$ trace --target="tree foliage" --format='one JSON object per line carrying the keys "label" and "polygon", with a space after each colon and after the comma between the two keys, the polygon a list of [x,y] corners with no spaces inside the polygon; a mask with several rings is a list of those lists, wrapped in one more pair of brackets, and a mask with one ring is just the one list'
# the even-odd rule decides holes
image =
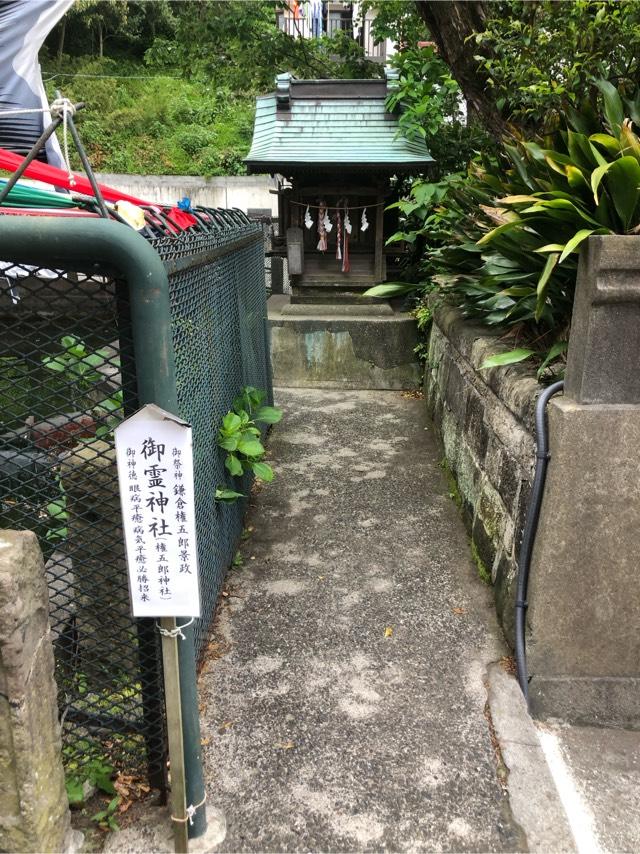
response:
{"label": "tree foliage", "polygon": [[555,130],[561,113],[578,108],[585,100],[594,108],[597,103],[597,80],[606,79],[615,84],[623,94],[636,91],[640,82],[640,4],[635,0],[575,0],[568,2],[504,0],[489,5],[486,27],[474,35],[469,45],[495,105],[506,120],[520,128],[547,133]]}
{"label": "tree foliage", "polygon": [[504,119],[495,108],[495,101],[483,69],[469,48],[468,42],[476,33],[482,31],[486,24],[488,4],[480,0],[470,0],[441,3],[423,0],[416,3],[416,7],[437,46],[440,58],[446,63],[453,77],[458,83],[472,113],[480,119],[488,131],[496,137],[500,137],[504,130]]}
{"label": "tree foliage", "polygon": [[[573,114],[556,136],[557,144],[549,149],[532,139],[506,145],[498,156],[481,155],[471,163],[467,174],[454,174],[437,183],[416,180],[409,196],[396,204],[403,216],[402,229],[389,240],[405,241],[419,248],[421,289],[438,289],[461,308],[465,315],[489,326],[511,330],[516,339],[536,342],[544,357],[555,358],[562,354],[570,320],[580,247],[589,236],[600,234],[636,234],[640,232],[640,139],[615,87],[607,81],[597,81],[604,117],[600,122],[591,111]],[[520,361],[526,348],[520,348],[513,360]],[[493,364],[508,364],[504,355]]]}
{"label": "tree foliage", "polygon": [[41,59],[51,96],[55,88],[62,88],[65,95],[88,104],[77,120],[94,166],[103,171],[149,174],[239,174],[245,170],[242,161],[249,148],[256,96],[272,89],[276,73],[288,70],[301,77],[371,77],[381,73],[380,66],[365,59],[361,46],[341,31],[332,39],[293,39],[277,27],[276,13],[282,4],[265,0],[244,3],[237,0],[186,2],[129,0],[77,0],[51,35]]}
{"label": "tree foliage", "polygon": [[427,44],[423,46],[410,47],[398,52],[392,59],[392,64],[399,72],[398,86],[388,97],[387,106],[396,113],[401,133],[409,139],[424,139],[435,161],[432,174],[440,177],[464,168],[477,149],[489,146],[489,139],[477,120],[472,117],[468,120],[466,106],[459,86],[452,76],[450,70],[438,55],[433,45]]}
{"label": "tree foliage", "polygon": [[437,289],[460,306],[466,316],[509,333],[528,345],[494,363],[502,365],[538,352],[545,371],[566,347],[580,247],[593,234],[640,232],[640,95],[640,4],[635,0],[557,3],[545,0],[454,3],[417,2],[416,8],[430,28],[439,50],[420,67],[408,50],[395,60],[405,70],[398,96],[406,111],[400,123],[405,134],[425,136],[432,149],[456,125],[442,83],[454,98],[456,82],[487,134],[470,140],[468,126],[464,136],[477,150],[464,171],[445,158],[436,183],[420,176],[398,205],[402,215],[401,228],[391,241],[403,241],[414,249],[405,274],[421,281],[417,292]]}
{"label": "tree foliage", "polygon": [[276,14],[283,4],[269,0],[258,0],[248,3],[237,0],[203,0],[197,3],[177,4],[175,15],[175,34],[155,41],[144,56],[149,65],[178,67],[189,77],[196,76],[225,81],[232,89],[264,91],[272,86],[276,72],[287,70],[301,77],[370,77],[379,74],[378,66],[366,59],[360,46],[340,33],[333,38],[314,39],[294,38],[277,27]]}

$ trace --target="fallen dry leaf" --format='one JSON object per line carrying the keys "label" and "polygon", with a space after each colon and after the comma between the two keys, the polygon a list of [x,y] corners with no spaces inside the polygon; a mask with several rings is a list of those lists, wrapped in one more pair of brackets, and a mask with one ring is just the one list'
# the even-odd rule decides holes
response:
{"label": "fallen dry leaf", "polygon": [[456,616],[462,615],[466,613],[466,608],[457,607],[452,609],[453,614],[458,615]]}
{"label": "fallen dry leaf", "polygon": [[503,669],[508,673],[512,675],[516,675],[517,669],[515,658],[511,656],[505,656],[500,659],[500,664]]}
{"label": "fallen dry leaf", "polygon": [[210,743],[210,739],[207,737],[201,739],[201,746],[206,746]]}
{"label": "fallen dry leaf", "polygon": [[393,626],[387,626],[384,631],[384,636],[388,638],[392,636],[394,631]]}
{"label": "fallen dry leaf", "polygon": [[278,748],[285,750],[289,750],[294,748],[295,747],[295,743],[291,741],[286,742],[282,743],[277,743],[275,746]]}
{"label": "fallen dry leaf", "polygon": [[150,792],[150,788],[143,780],[132,775],[120,774],[114,782],[114,788],[120,799],[118,806],[118,813],[121,814],[127,812],[134,802]]}

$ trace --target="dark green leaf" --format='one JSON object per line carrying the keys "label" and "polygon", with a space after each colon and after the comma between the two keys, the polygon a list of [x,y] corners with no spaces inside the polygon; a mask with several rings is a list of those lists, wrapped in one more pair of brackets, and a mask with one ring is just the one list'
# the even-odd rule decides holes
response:
{"label": "dark green leaf", "polygon": [[634,224],[633,216],[640,199],[640,165],[634,156],[625,156],[615,161],[607,173],[607,182],[615,208],[622,222],[625,232]]}
{"label": "dark green leaf", "polygon": [[255,421],[270,424],[274,424],[279,422],[282,418],[282,410],[275,407],[267,406],[261,406],[254,412],[253,417]]}
{"label": "dark green leaf", "polygon": [[559,255],[556,253],[551,253],[547,258],[546,262],[536,287],[537,295],[536,310],[535,315],[537,321],[541,318],[545,302],[547,286],[551,275],[559,260]]}
{"label": "dark green leaf", "polygon": [[242,474],[243,470],[242,465],[239,459],[233,454],[228,454],[225,460],[225,465],[227,469],[232,476],[238,476]]}
{"label": "dark green leaf", "polygon": [[542,377],[547,366],[561,355],[567,351],[568,345],[568,341],[561,341],[555,343],[550,349],[546,355],[537,372],[538,380]]}
{"label": "dark green leaf", "polygon": [[624,118],[624,110],[620,96],[616,88],[607,80],[604,79],[596,81],[596,85],[602,94],[604,101],[604,109],[608,124],[612,132],[617,133],[622,125]]}
{"label": "dark green leaf", "polygon": [[238,451],[248,457],[253,457],[251,458],[259,457],[264,454],[264,448],[260,441],[254,438],[249,438],[245,439],[241,439],[238,445]]}
{"label": "dark green leaf", "polygon": [[496,367],[514,364],[525,360],[534,355],[534,351],[530,349],[521,348],[507,352],[494,355],[485,360],[480,366],[480,370]]}
{"label": "dark green leaf", "polygon": [[274,474],[272,468],[265,463],[261,462],[254,462],[252,465],[252,469],[255,476],[266,482],[270,482],[274,479]]}

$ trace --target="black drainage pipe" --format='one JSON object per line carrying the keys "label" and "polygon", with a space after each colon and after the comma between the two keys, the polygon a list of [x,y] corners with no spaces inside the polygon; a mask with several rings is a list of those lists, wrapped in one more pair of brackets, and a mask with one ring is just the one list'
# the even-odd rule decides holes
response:
{"label": "black drainage pipe", "polygon": [[546,420],[546,407],[551,398],[564,389],[564,381],[558,381],[547,388],[541,393],[536,406],[536,466],[531,497],[528,509],[519,557],[515,611],[515,651],[518,680],[528,706],[529,701],[528,678],[526,659],[526,632],[527,591],[532,552],[535,541],[549,458],[547,425]]}

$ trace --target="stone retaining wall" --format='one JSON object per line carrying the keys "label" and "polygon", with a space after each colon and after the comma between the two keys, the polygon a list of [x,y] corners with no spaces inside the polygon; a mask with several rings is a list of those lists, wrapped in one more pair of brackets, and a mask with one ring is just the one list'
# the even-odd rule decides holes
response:
{"label": "stone retaining wall", "polygon": [[470,535],[473,555],[481,575],[494,584],[497,611],[508,640],[513,641],[515,579],[517,562],[535,464],[534,422],[535,401],[540,388],[533,373],[522,365],[480,371],[479,366],[489,355],[506,348],[485,329],[464,321],[456,309],[435,305],[424,383],[427,406],[443,444],[445,466],[452,480],[452,493],[460,505]]}

